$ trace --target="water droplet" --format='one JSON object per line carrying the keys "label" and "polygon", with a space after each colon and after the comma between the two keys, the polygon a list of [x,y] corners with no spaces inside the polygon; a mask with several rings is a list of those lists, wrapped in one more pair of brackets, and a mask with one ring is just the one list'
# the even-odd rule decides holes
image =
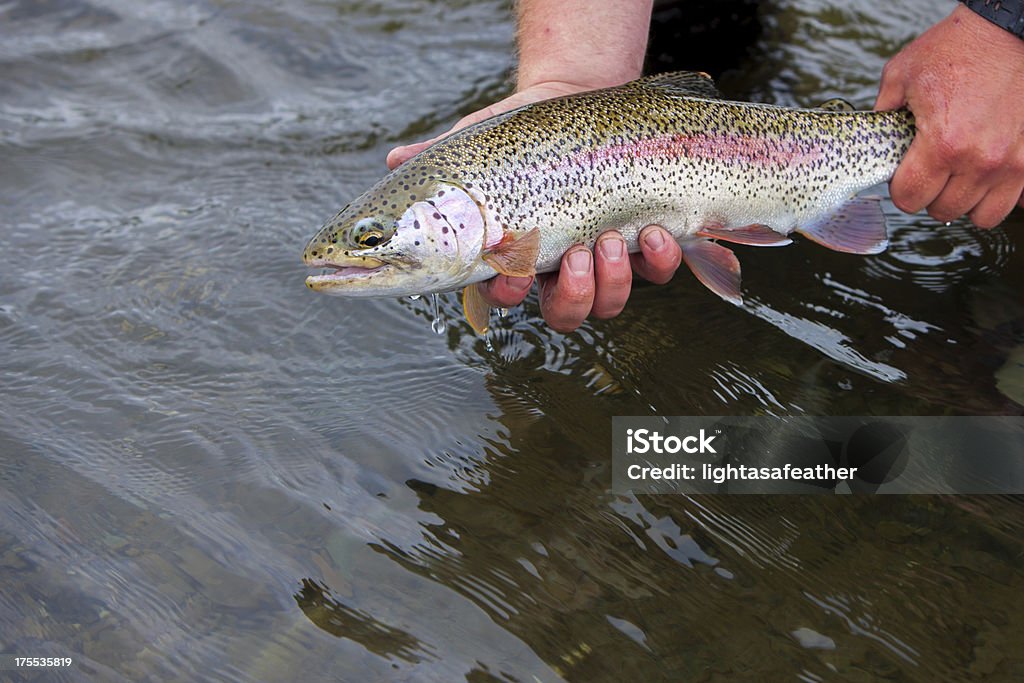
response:
{"label": "water droplet", "polygon": [[504,318],[508,316],[509,314],[509,309],[507,308],[502,307],[497,309],[497,310],[499,317]]}
{"label": "water droplet", "polygon": [[436,334],[441,335],[446,331],[446,324],[441,315],[439,300],[439,296],[436,292],[431,295],[433,314],[431,328]]}
{"label": "water droplet", "polygon": [[944,223],[945,227],[950,227],[952,224],[952,222],[948,221]]}
{"label": "water droplet", "polygon": [[421,297],[421,295],[412,295],[407,298],[411,301],[418,301]]}

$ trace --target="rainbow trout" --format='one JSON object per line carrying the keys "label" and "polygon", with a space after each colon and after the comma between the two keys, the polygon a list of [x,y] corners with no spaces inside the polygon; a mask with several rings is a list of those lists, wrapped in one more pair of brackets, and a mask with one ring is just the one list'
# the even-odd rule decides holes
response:
{"label": "rainbow trout", "polygon": [[761,246],[784,246],[795,231],[831,249],[858,254],[877,254],[888,245],[879,198],[855,197],[856,193],[890,179],[914,137],[914,123],[909,111],[857,112],[839,99],[809,110],[723,100],[707,75],[680,71],[646,78],[620,86],[534,103],[470,126],[440,141],[397,168],[327,222],[304,249],[305,264],[328,271],[305,280],[313,291],[352,297],[413,295],[462,289],[465,315],[477,333],[486,330],[489,311],[475,284],[499,274],[526,276],[557,269],[563,253],[577,242],[591,247],[602,231],[619,229],[631,253],[639,251],[638,234],[647,224],[662,224],[682,246],[684,261],[703,284],[726,300],[741,304],[739,263],[725,242]]}

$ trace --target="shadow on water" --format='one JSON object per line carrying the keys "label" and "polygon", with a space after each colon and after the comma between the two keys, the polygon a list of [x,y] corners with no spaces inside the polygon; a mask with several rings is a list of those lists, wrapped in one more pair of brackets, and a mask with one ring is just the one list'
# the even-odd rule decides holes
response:
{"label": "shadow on water", "polygon": [[[688,497],[612,495],[609,455],[612,415],[751,415],[1020,414],[1024,403],[1024,313],[1019,214],[995,232],[904,216],[886,202],[892,246],[878,257],[849,257],[802,241],[784,249],[737,248],[744,271],[744,307],[724,306],[684,272],[666,287],[638,285],[624,315],[558,336],[539,321],[535,298],[496,323],[488,346],[463,323],[454,296],[443,301],[447,331],[433,335],[428,301],[346,301],[312,297],[301,284],[300,247],[321,222],[380,175],[389,146],[441,132],[453,119],[507,93],[513,31],[506,3],[409,0],[290,3],[63,1],[11,3],[0,9],[0,194],[6,208],[0,258],[0,652],[75,657],[73,670],[48,672],[46,680],[704,680],[1014,680],[1024,678],[1020,499],[997,497]],[[730,4],[717,18],[690,4],[660,3],[648,69],[683,67],[713,71],[730,97],[809,106],[837,95],[868,108],[884,59],[943,12],[925,0]]]}

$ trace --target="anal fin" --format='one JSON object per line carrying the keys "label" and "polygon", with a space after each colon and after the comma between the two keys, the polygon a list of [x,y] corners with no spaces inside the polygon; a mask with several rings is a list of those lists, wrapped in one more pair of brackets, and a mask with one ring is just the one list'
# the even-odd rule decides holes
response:
{"label": "anal fin", "polygon": [[758,224],[754,224],[734,229],[717,228],[711,227],[702,229],[697,235],[703,237],[744,245],[759,246],[785,246],[791,244],[792,240],[785,236],[778,233],[766,226]]}
{"label": "anal fin", "polygon": [[716,243],[702,239],[683,243],[682,248],[684,261],[698,279],[710,290],[724,299],[738,305],[742,304],[740,289],[741,278],[740,265],[734,253],[728,248]]}
{"label": "anal fin", "polygon": [[489,327],[490,306],[484,299],[479,289],[480,285],[477,283],[464,287],[462,299],[464,315],[471,326],[477,334],[481,335],[486,334]]}
{"label": "anal fin", "polygon": [[536,274],[536,263],[540,249],[540,228],[534,228],[516,238],[510,238],[507,233],[505,238],[490,251],[482,256],[483,260],[500,274],[516,277],[530,277]]}
{"label": "anal fin", "polygon": [[808,225],[796,230],[802,234],[825,247],[841,252],[859,254],[875,254],[884,251],[888,245],[884,215],[880,205],[880,197],[856,197]]}

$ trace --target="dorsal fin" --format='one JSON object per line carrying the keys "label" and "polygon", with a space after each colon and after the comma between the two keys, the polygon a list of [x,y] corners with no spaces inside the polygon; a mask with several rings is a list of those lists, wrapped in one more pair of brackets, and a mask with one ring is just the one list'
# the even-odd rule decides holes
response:
{"label": "dorsal fin", "polygon": [[841,98],[834,98],[826,101],[819,105],[817,108],[821,110],[837,112],[853,112],[855,109],[852,104]]}
{"label": "dorsal fin", "polygon": [[661,88],[680,95],[710,99],[721,99],[722,95],[718,90],[711,76],[703,72],[677,71],[652,75],[633,82],[643,87],[654,87]]}

